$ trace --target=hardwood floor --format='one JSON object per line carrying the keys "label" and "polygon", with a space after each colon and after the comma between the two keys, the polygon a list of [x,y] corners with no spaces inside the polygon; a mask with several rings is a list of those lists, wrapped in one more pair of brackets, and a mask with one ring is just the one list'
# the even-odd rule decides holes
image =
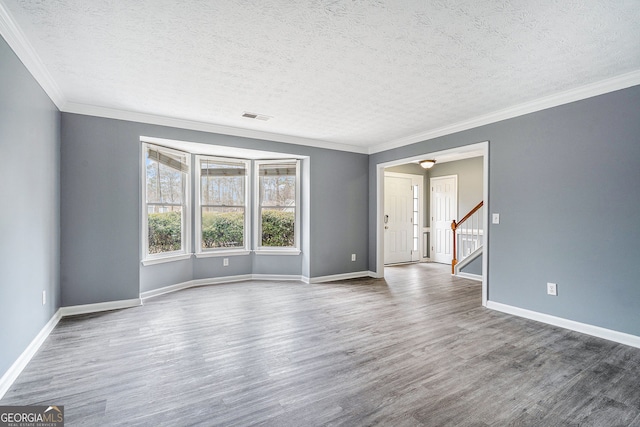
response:
{"label": "hardwood floor", "polygon": [[482,308],[479,283],[450,276],[448,267],[434,263],[386,268],[386,280],[363,279],[310,285],[292,282],[246,282],[194,288],[150,299],[142,307],[63,319],[5,396],[0,405],[65,405],[66,426],[133,425],[316,426],[320,425],[451,426],[640,426],[640,350]]}

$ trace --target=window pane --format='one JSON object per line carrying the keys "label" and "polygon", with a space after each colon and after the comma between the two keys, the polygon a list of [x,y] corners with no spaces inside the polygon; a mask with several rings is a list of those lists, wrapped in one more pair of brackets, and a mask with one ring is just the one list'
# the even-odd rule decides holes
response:
{"label": "window pane", "polygon": [[200,163],[201,167],[201,201],[202,205],[224,206],[244,206],[245,202],[245,190],[246,172],[244,164],[240,164],[226,163],[203,159]]}
{"label": "window pane", "polygon": [[268,208],[261,208],[261,246],[272,247],[291,247],[295,246],[295,208],[276,209]]}
{"label": "window pane", "polygon": [[295,176],[260,176],[260,202],[263,207],[271,206],[290,207],[295,208],[296,194],[295,188],[296,178]]}
{"label": "window pane", "polygon": [[245,236],[246,232],[245,228],[246,178],[247,172],[245,162],[235,162],[231,160],[208,158],[200,158],[199,163],[200,170],[201,238],[200,250],[227,248],[241,248],[245,247],[246,240]]}
{"label": "window pane", "polygon": [[260,218],[260,239],[259,246],[266,247],[296,247],[296,196],[297,162],[281,162],[260,164],[258,170]]}
{"label": "window pane", "polygon": [[236,208],[220,208],[202,207],[202,249],[225,248],[231,248],[244,247],[244,234],[245,212],[244,207]]}
{"label": "window pane", "polygon": [[148,254],[154,254],[177,251],[182,249],[182,206],[156,206],[148,206]]}
{"label": "window pane", "polygon": [[[184,199],[184,185],[185,173],[161,163],[151,158],[149,154],[154,151],[150,149],[147,152],[146,167],[147,199],[148,203],[157,203],[182,204]],[[187,161],[183,155],[181,160]],[[176,158],[182,156],[172,156]]]}

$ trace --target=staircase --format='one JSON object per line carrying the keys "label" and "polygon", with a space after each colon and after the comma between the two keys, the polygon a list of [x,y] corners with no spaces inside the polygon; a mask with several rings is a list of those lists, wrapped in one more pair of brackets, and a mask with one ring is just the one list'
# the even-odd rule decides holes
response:
{"label": "staircase", "polygon": [[483,226],[483,200],[468,213],[459,221],[452,221],[451,227],[453,231],[453,246],[452,269],[452,274],[458,274],[463,267],[482,254],[484,237]]}

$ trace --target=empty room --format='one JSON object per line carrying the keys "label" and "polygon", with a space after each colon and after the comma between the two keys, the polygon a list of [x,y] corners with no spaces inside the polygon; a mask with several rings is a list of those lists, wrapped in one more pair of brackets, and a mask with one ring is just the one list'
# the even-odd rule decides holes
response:
{"label": "empty room", "polygon": [[45,419],[50,425],[399,426],[640,426],[640,67],[640,2],[562,1],[246,1],[0,0],[0,358],[0,426]]}

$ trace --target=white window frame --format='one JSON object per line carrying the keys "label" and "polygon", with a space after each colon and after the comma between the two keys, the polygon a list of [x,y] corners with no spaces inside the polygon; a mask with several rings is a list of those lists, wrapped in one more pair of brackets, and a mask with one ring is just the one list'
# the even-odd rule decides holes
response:
{"label": "white window frame", "polygon": [[[192,256],[191,251],[191,173],[192,169],[191,162],[191,154],[186,152],[165,147],[161,145],[153,143],[142,142],[141,163],[141,178],[142,191],[141,195],[142,227],[142,263],[144,266],[184,259],[188,259]],[[182,247],[179,251],[175,251],[158,254],[149,254],[148,249],[148,212],[146,160],[149,147],[153,147],[159,150],[174,155],[185,156],[186,161],[189,171],[184,174],[184,195],[182,209],[182,224],[181,237]]]}
{"label": "white window frame", "polygon": [[[250,186],[251,182],[251,161],[246,159],[220,157],[208,155],[195,155],[195,163],[198,170],[195,176],[195,196],[197,201],[196,205],[195,222],[195,256],[199,258],[236,255],[245,255],[250,254],[251,242],[252,235],[251,230],[251,190]],[[202,205],[201,182],[201,172],[200,161],[204,159],[209,160],[230,163],[241,163],[245,165],[246,174],[245,181],[244,201],[245,205],[244,228],[244,246],[241,248],[220,248],[202,249]]]}
{"label": "white window frame", "polygon": [[[280,159],[276,160],[256,160],[254,163],[254,195],[253,199],[254,221],[254,248],[256,255],[299,255],[301,252],[300,248],[301,220],[300,192],[301,190],[300,180],[301,172],[301,163],[299,159]],[[261,247],[261,211],[260,196],[259,169],[261,165],[270,164],[284,164],[295,164],[296,169],[295,192],[295,231],[294,238],[295,246],[291,247]]]}

